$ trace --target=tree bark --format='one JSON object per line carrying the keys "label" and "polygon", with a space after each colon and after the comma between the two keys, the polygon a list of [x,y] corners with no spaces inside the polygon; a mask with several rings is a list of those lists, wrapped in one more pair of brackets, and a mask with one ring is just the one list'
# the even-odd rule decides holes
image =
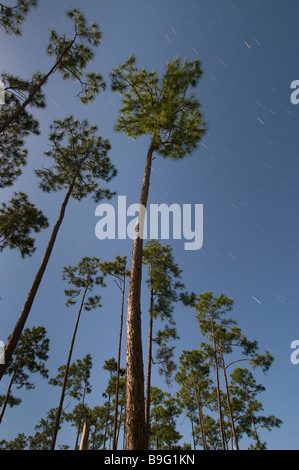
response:
{"label": "tree bark", "polygon": [[[138,235],[140,229],[142,232],[144,220],[144,213],[141,214],[139,209],[135,230],[135,237],[133,245],[131,271],[128,298],[127,321],[127,335],[126,362],[127,366],[126,389],[126,450],[146,450],[145,433],[145,414],[144,391],[144,378],[142,344],[141,317],[141,308],[140,304],[141,292],[143,238]],[[147,205],[154,143],[152,139],[147,155],[146,163],[140,200],[140,204],[145,209]]]}
{"label": "tree bark", "polygon": [[145,411],[145,423],[146,443],[146,447],[149,448],[150,424],[150,398],[151,376],[152,354],[152,343],[153,321],[152,313],[153,307],[153,291],[151,287],[150,300],[150,320],[149,325],[148,348],[147,371],[146,384],[146,388]]}
{"label": "tree bark", "polygon": [[62,223],[65,213],[66,207],[72,192],[77,176],[76,176],[69,188],[61,207],[58,219],[54,227],[47,247],[40,265],[26,300],[19,318],[5,348],[5,364],[0,364],[0,380],[2,379],[3,375],[11,360],[16,346],[19,340],[26,322],[39,287],[41,282],[53,249],[59,229]]}

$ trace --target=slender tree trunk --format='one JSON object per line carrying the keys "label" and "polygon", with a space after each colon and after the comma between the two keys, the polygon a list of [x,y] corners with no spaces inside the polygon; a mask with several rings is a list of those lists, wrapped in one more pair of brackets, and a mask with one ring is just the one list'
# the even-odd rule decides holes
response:
{"label": "slender tree trunk", "polygon": [[[146,450],[145,435],[145,414],[144,391],[144,378],[142,344],[141,315],[140,299],[141,295],[142,265],[143,235],[144,213],[139,211],[135,231],[135,236],[133,247],[131,270],[128,298],[127,321],[127,338],[126,361],[127,366],[126,389],[126,450]],[[140,207],[146,209],[148,198],[154,141],[152,140],[147,155],[146,163],[141,194],[140,201]]]}
{"label": "slender tree trunk", "polygon": [[77,450],[78,448],[79,439],[81,432],[81,427],[80,429],[81,423],[81,419],[77,429],[76,439],[75,443],[74,450]]}
{"label": "slender tree trunk", "polygon": [[84,423],[82,435],[80,445],[79,450],[87,450],[88,448],[88,441],[90,429],[90,425],[88,421],[85,421]]}
{"label": "slender tree trunk", "polygon": [[193,446],[194,450],[196,450],[195,434],[194,433],[194,425],[191,413],[190,415],[191,427],[192,434]]}
{"label": "slender tree trunk", "polygon": [[88,287],[86,287],[83,294],[82,299],[77,318],[73,334],[70,348],[67,362],[66,367],[64,378],[61,394],[60,401],[56,416],[56,420],[52,440],[50,450],[54,450],[58,433],[61,416],[67,383],[69,370],[71,361],[72,354],[79,323],[83,307],[85,299],[88,289]]}
{"label": "slender tree trunk", "polygon": [[157,415],[156,418],[156,424],[155,422],[156,426],[155,428],[156,436],[156,450],[160,449],[159,448],[159,439],[158,430],[158,426]]}
{"label": "slender tree trunk", "polygon": [[16,346],[19,340],[26,322],[39,287],[41,282],[53,249],[57,236],[60,227],[64,218],[66,207],[73,190],[74,185],[77,178],[77,175],[76,175],[65,197],[61,207],[58,219],[54,227],[47,247],[40,265],[26,300],[19,318],[5,348],[5,364],[0,364],[0,380],[2,379],[3,375],[11,360]]}
{"label": "slender tree trunk", "polygon": [[5,130],[15,119],[19,117],[22,112],[23,112],[27,105],[31,103],[35,96],[45,84],[50,76],[54,73],[62,61],[65,55],[71,49],[76,39],[77,33],[74,38],[67,48],[64,50],[59,58],[50,70],[40,81],[34,88],[27,98],[22,104],[22,105],[17,108],[7,119],[0,124],[0,134],[4,132]]}
{"label": "slender tree trunk", "polygon": [[195,380],[194,374],[192,374],[193,384],[195,392],[195,398],[197,406],[199,418],[199,423],[201,434],[202,440],[203,450],[207,450],[206,435],[205,436],[204,423],[203,419],[202,406],[201,397],[199,396],[197,386]]}
{"label": "slender tree trunk", "polygon": [[17,371],[15,370],[10,381],[10,383],[7,392],[6,396],[5,401],[2,408],[0,418],[0,424],[1,424],[3,417],[5,413],[9,398],[11,390],[14,380],[15,376]]}
{"label": "slender tree trunk", "polygon": [[221,351],[220,352],[221,360],[222,364],[222,368],[224,376],[226,390],[227,402],[229,412],[231,427],[233,438],[235,445],[235,450],[239,450],[238,440],[237,437],[234,422],[231,406],[229,389],[228,384],[226,370],[223,355]]}
{"label": "slender tree trunk", "polygon": [[145,432],[146,436],[145,440],[146,444],[146,448],[149,448],[150,424],[150,399],[151,377],[152,353],[152,345],[153,323],[153,319],[152,315],[153,307],[153,290],[151,287],[150,298],[150,320],[149,325],[148,348],[147,371],[146,384],[146,388],[145,411]]}
{"label": "slender tree trunk", "polygon": [[218,402],[219,422],[221,441],[222,446],[222,450],[226,450],[225,440],[224,433],[223,420],[221,402],[220,390],[219,373],[218,368],[217,353],[217,349],[215,336],[214,325],[213,315],[211,313],[211,325],[213,342],[214,354],[214,361],[216,377],[217,400]]}
{"label": "slender tree trunk", "polygon": [[123,417],[122,419],[123,413],[123,409],[122,405],[120,411],[119,415],[119,419],[117,428],[116,445],[116,449],[117,447],[117,446],[119,438],[120,432],[122,421]]}
{"label": "slender tree trunk", "polygon": [[113,433],[113,437],[112,450],[116,450],[117,446],[117,427],[118,411],[119,389],[120,372],[121,350],[122,337],[123,327],[123,318],[124,308],[125,286],[125,273],[124,276],[122,283],[122,296],[121,313],[121,317],[119,337],[118,354],[117,369],[116,386],[115,405],[114,420]]}
{"label": "slender tree trunk", "polygon": [[126,429],[124,424],[123,440],[123,449],[121,450],[126,450]]}
{"label": "slender tree trunk", "polygon": [[109,393],[108,400],[108,405],[106,417],[105,426],[104,437],[103,450],[106,450],[107,432],[108,428],[108,424],[110,416],[110,410],[111,396]]}
{"label": "slender tree trunk", "polygon": [[[75,445],[74,451],[78,449],[79,438],[81,433],[81,426],[83,415],[85,413],[83,413],[85,402],[86,391],[86,387],[85,385],[83,395],[81,403],[81,407],[79,421],[77,433]],[[83,424],[84,426],[84,423]]]}
{"label": "slender tree trunk", "polygon": [[93,425],[93,429],[91,435],[92,433],[92,439],[91,437],[92,442],[92,445],[90,450],[97,450],[95,449],[96,445],[97,433],[98,429],[99,425],[98,427],[98,422],[97,422]]}

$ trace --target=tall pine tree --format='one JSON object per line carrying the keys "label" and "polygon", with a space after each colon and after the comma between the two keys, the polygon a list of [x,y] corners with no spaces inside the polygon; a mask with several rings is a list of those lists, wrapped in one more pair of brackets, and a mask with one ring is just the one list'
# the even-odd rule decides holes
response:
{"label": "tall pine tree", "polygon": [[[0,109],[0,133],[1,137],[0,146],[1,157],[0,162],[0,187],[12,185],[15,180],[21,173],[22,166],[26,164],[28,151],[24,146],[24,138],[31,134],[39,135],[39,123],[28,110],[28,108],[46,108],[46,102],[44,92],[44,87],[52,75],[59,72],[63,80],[74,80],[80,84],[78,95],[82,104],[87,103],[94,99],[101,88],[105,89],[105,83],[101,75],[97,72],[86,72],[87,65],[94,59],[94,49],[98,46],[102,36],[97,24],[93,22],[89,25],[83,14],[78,9],[74,8],[66,12],[67,17],[73,22],[73,33],[71,37],[60,35],[54,29],[50,30],[50,37],[47,49],[47,54],[54,59],[54,63],[46,73],[38,72],[34,73],[31,79],[25,79],[6,73],[2,73],[0,79],[4,83],[5,102]],[[13,17],[20,9],[19,5],[17,9],[2,9],[2,15],[7,16],[9,12]],[[19,4],[23,5],[23,10],[28,9],[29,0],[19,0]],[[31,0],[32,5],[35,0]]]}
{"label": "tall pine tree", "polygon": [[61,393],[51,445],[51,450],[54,450],[58,433],[63,404],[64,401],[69,371],[76,337],[82,312],[83,310],[88,311],[100,307],[100,296],[89,296],[95,286],[99,285],[103,286],[103,278],[100,274],[100,260],[97,258],[84,257],[75,267],[70,266],[63,269],[63,279],[68,281],[68,283],[73,287],[64,291],[68,299],[65,305],[70,306],[75,304],[78,297],[80,296],[81,300],[73,333],[69,350],[64,376]]}
{"label": "tall pine tree", "polygon": [[5,348],[5,364],[0,364],[0,380],[10,361],[27,319],[50,258],[60,227],[63,221],[67,205],[71,197],[79,201],[91,194],[96,203],[105,197],[109,198],[112,194],[107,188],[99,187],[99,179],[107,183],[116,175],[116,171],[110,160],[108,153],[110,146],[109,141],[98,135],[96,126],[90,126],[87,120],[80,121],[69,115],[67,119],[54,121],[49,138],[51,149],[44,154],[54,160],[54,166],[35,171],[40,180],[40,188],[46,192],[58,191],[62,189],[66,192],[62,203],[57,221],[53,229],[41,263],[38,269],[18,320],[8,343]]}
{"label": "tall pine tree", "polygon": [[127,61],[111,72],[112,91],[120,93],[122,100],[122,107],[115,127],[117,131],[124,132],[129,137],[134,138],[147,135],[150,140],[147,153],[144,175],[139,203],[139,211],[135,231],[128,298],[127,321],[127,391],[126,424],[127,450],[146,449],[144,401],[144,373],[143,368],[140,301],[141,291],[143,234],[144,218],[148,200],[152,162],[154,153],[163,157],[177,160],[193,152],[205,131],[205,125],[203,121],[199,103],[195,96],[189,93],[189,89],[196,86],[202,74],[201,66],[199,60],[182,62],[178,58],[167,64],[165,74],[159,79],[157,72],[149,72],[145,68],[137,69],[135,57],[131,56]]}

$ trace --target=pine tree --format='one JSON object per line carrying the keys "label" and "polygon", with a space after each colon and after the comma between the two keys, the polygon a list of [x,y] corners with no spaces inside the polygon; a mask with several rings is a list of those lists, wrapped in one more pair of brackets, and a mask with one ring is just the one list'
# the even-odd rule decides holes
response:
{"label": "pine tree", "polygon": [[32,232],[38,233],[49,226],[48,220],[41,211],[36,208],[28,199],[27,195],[21,192],[15,193],[9,203],[2,203],[0,210],[0,253],[7,247],[11,249],[18,249],[22,257],[31,256],[35,251],[35,240],[31,235]]}
{"label": "pine tree", "polygon": [[281,427],[282,421],[273,415],[266,417],[259,414],[263,409],[263,405],[256,398],[259,393],[265,391],[265,387],[256,383],[252,373],[247,369],[236,368],[231,375],[231,392],[244,404],[244,408],[242,415],[239,419],[239,425],[248,436],[253,438],[255,442],[255,446],[250,448],[257,450],[266,450],[266,443],[262,443],[258,431],[259,428],[264,428],[270,431],[275,427]]}
{"label": "pine tree", "polygon": [[[205,434],[207,445],[207,449],[211,451],[220,450],[222,449],[222,445],[220,436],[219,431],[219,422],[218,422],[212,417],[206,414],[205,419]],[[195,429],[195,434],[197,434],[197,432],[200,437],[200,430],[199,432],[196,426]]]}
{"label": "pine tree", "polygon": [[25,433],[19,433],[17,437],[13,440],[9,442],[8,442],[4,440],[0,441],[0,450],[24,450],[27,448],[28,444],[28,438],[23,434]]}
{"label": "pine tree", "polygon": [[[84,422],[88,417],[89,410],[85,403],[86,399],[86,395],[91,393],[92,389],[90,381],[91,370],[93,365],[91,355],[87,354],[82,360],[78,359],[74,365],[75,371],[72,370],[72,364],[70,367],[68,376],[72,376],[72,391],[70,395],[80,402],[73,411],[72,416],[76,415],[76,422],[77,432],[75,445],[74,449],[77,450],[79,447],[79,441],[80,435],[83,429]],[[66,414],[66,421],[69,421],[70,417],[70,414]]]}
{"label": "pine tree", "polygon": [[100,267],[100,260],[97,258],[84,257],[75,267],[65,267],[63,271],[63,279],[74,287],[65,291],[65,293],[68,298],[66,305],[71,306],[75,304],[78,297],[82,296],[72,337],[65,370],[61,393],[51,445],[51,450],[54,450],[56,442],[66,389],[73,351],[76,337],[81,316],[83,310],[89,311],[100,307],[100,296],[89,296],[95,286],[103,286],[103,277],[99,275]]}
{"label": "pine tree", "polygon": [[[73,9],[66,12],[67,17],[73,22],[74,28],[73,36],[69,38],[64,35],[59,35],[54,29],[50,30],[50,37],[47,49],[47,54],[54,59],[54,64],[47,73],[36,72],[29,81],[7,73],[1,74],[0,80],[4,83],[5,104],[1,106],[0,123],[0,133],[1,137],[0,148],[1,155],[0,166],[0,187],[12,185],[15,180],[21,173],[21,169],[27,159],[27,151],[24,147],[24,138],[31,134],[39,135],[39,122],[28,112],[27,107],[34,107],[39,109],[47,107],[43,89],[50,77],[58,71],[61,75],[63,80],[74,80],[80,83],[80,89],[78,96],[83,104],[87,103],[94,99],[101,89],[105,89],[105,83],[99,73],[93,72],[85,72],[87,65],[94,59],[94,48],[98,46],[102,36],[96,23],[89,25],[83,14],[77,9]],[[19,0],[19,4],[23,4],[24,10],[26,4],[34,3],[34,0]],[[11,13],[12,9],[8,10],[2,9],[2,13],[6,11]],[[14,12],[20,11],[19,7]]]}
{"label": "pine tree", "polygon": [[[228,415],[233,443],[235,449],[239,451],[239,446],[231,402],[227,371],[228,367],[236,363],[243,361],[248,361],[254,368],[259,367],[265,372],[269,369],[273,361],[271,354],[267,351],[263,354],[259,354],[259,349],[257,341],[249,341],[243,334],[236,321],[231,318],[227,317],[227,313],[231,311],[234,304],[233,300],[221,294],[218,298],[214,297],[212,292],[207,292],[198,296],[194,306],[197,312],[196,317],[198,321],[201,332],[210,340],[210,344],[204,345],[204,349],[207,356],[213,360],[216,377],[216,384],[219,418],[220,432],[223,451],[227,448],[225,436],[225,425],[223,421],[223,417],[224,413],[222,409],[225,406]],[[219,370],[222,370],[224,379],[225,389],[225,398],[226,402],[224,406],[221,397]],[[238,351],[240,356],[227,364],[226,356]]]}
{"label": "pine tree", "polygon": [[[148,286],[150,294],[148,354],[147,366],[145,408],[146,445],[148,447],[150,431],[150,409],[151,371],[153,359],[153,341],[157,344],[159,348],[156,354],[156,360],[160,365],[159,373],[164,373],[167,382],[168,382],[175,367],[172,360],[173,352],[173,348],[168,345],[169,340],[178,339],[175,323],[172,317],[173,305],[178,302],[180,289],[184,287],[180,280],[181,276],[181,272],[178,266],[174,261],[170,245],[162,245],[156,240],[150,240],[145,245],[143,249],[143,265],[148,267],[148,276],[146,282]],[[153,322],[158,319],[168,322],[163,330],[159,330],[154,339],[153,332]]]}
{"label": "pine tree", "polygon": [[[38,424],[34,428],[36,432],[33,436],[28,436],[28,450],[41,450],[48,451],[50,446],[53,433],[54,425],[55,427],[56,409],[51,408],[48,412],[45,418],[41,418]],[[61,425],[65,418],[65,415],[63,414],[60,424]]]}
{"label": "pine tree", "polygon": [[122,344],[123,324],[124,307],[126,284],[126,278],[130,274],[126,267],[127,263],[127,258],[125,255],[124,257],[116,256],[115,260],[112,262],[107,261],[101,264],[101,268],[103,275],[110,275],[121,292],[121,311],[120,320],[119,341],[118,348],[117,371],[116,379],[115,402],[114,418],[113,437],[112,450],[116,450],[117,442],[117,430],[118,408],[119,386],[120,380],[121,348]]}
{"label": "pine tree", "polygon": [[49,346],[49,340],[46,336],[46,331],[44,327],[34,327],[30,329],[25,329],[21,337],[18,345],[14,353],[12,362],[6,370],[6,375],[11,376],[6,396],[0,396],[0,405],[3,407],[0,415],[0,423],[1,423],[8,404],[10,407],[21,404],[21,399],[18,399],[12,396],[11,391],[13,386],[17,385],[18,390],[24,387],[27,391],[35,388],[34,384],[28,380],[29,378],[29,374],[38,373],[44,378],[48,378],[48,371],[44,365],[48,358]]}
{"label": "pine tree", "polygon": [[44,154],[54,160],[54,166],[41,170],[36,170],[36,174],[41,179],[40,186],[42,190],[49,193],[65,189],[66,193],[60,209],[58,218],[53,230],[42,260],[16,325],[5,350],[5,364],[0,365],[0,380],[2,377],[5,369],[8,365],[26,322],[49,260],[61,225],[63,221],[67,205],[71,197],[78,201],[89,195],[97,202],[105,197],[109,198],[112,194],[108,189],[99,187],[98,179],[107,183],[116,175],[116,171],[110,161],[108,154],[110,147],[109,141],[96,134],[97,127],[89,125],[87,120],[79,121],[72,116],[62,120],[55,120],[51,128],[49,139],[52,149]]}
{"label": "pine tree", "polygon": [[16,4],[13,6],[7,6],[0,2],[0,27],[4,30],[6,34],[14,34],[17,36],[21,36],[22,32],[20,27],[24,21],[30,10],[38,5],[38,0],[16,0]]}
{"label": "pine tree", "polygon": [[177,394],[181,409],[186,409],[189,415],[194,416],[195,408],[196,405],[198,417],[197,420],[201,438],[201,443],[203,450],[208,450],[207,445],[205,429],[205,422],[203,410],[211,383],[209,377],[210,369],[202,350],[195,350],[191,351],[183,351],[180,357],[180,367],[175,377],[176,381],[182,386]]}
{"label": "pine tree", "polygon": [[99,450],[103,448],[104,440],[104,431],[106,419],[106,408],[103,406],[95,406],[91,411],[89,418],[90,427],[89,442],[89,450]]}
{"label": "pine tree", "polygon": [[66,422],[71,423],[72,426],[76,428],[77,432],[76,433],[76,439],[75,443],[74,450],[78,450],[80,445],[79,440],[84,428],[84,424],[86,420],[89,423],[91,416],[91,411],[85,403],[79,402],[70,413],[66,413],[66,414],[65,418]]}
{"label": "pine tree", "polygon": [[[105,361],[103,369],[109,372],[109,376],[108,385],[105,391],[102,395],[107,400],[104,404],[105,412],[104,432],[103,439],[103,450],[107,450],[107,443],[109,438],[109,449],[114,446],[113,442],[115,426],[115,415],[116,393],[116,384],[118,373],[118,364],[114,358]],[[117,445],[122,419],[122,409],[124,405],[125,377],[125,369],[119,369],[119,379],[118,390],[117,403],[121,405],[120,416],[116,428],[115,449]]]}
{"label": "pine tree", "polygon": [[[19,113],[15,117],[5,128],[1,134],[0,145],[0,152],[1,156],[0,163],[0,188],[13,185],[14,181],[21,175],[23,166],[27,163],[27,159],[28,151],[25,147],[25,138],[31,135],[40,135],[39,123],[26,108]],[[22,102],[26,95],[40,78],[39,74],[35,74],[31,80],[25,80],[7,73],[2,73],[0,79],[4,86],[5,103],[0,106],[0,124],[10,117],[21,106]],[[40,92],[35,94],[31,101],[31,106],[40,109],[44,109],[46,105],[44,93]]]}
{"label": "pine tree", "polygon": [[144,68],[139,70],[135,65],[136,61],[133,56],[111,72],[112,90],[119,93],[122,97],[122,106],[116,126],[117,131],[125,132],[128,137],[135,138],[148,135],[150,138],[140,199],[139,211],[135,231],[128,298],[127,329],[127,402],[126,410],[127,450],[146,449],[145,434],[144,393],[144,380],[142,347],[140,297],[141,293],[142,259],[144,215],[148,200],[151,170],[154,153],[166,158],[177,160],[192,152],[205,132],[205,128],[197,99],[192,95],[188,96],[188,90],[196,86],[202,74],[201,66],[199,61],[185,61],[182,65],[180,60],[176,59],[167,64],[165,73],[160,81],[157,72],[149,72]]}
{"label": "pine tree", "polygon": [[204,335],[208,335],[211,340],[213,350],[212,354],[216,377],[216,384],[219,420],[220,431],[222,450],[226,450],[225,436],[222,411],[220,387],[219,370],[219,352],[217,346],[216,328],[217,320],[221,319],[227,312],[231,311],[233,304],[233,299],[230,299],[221,294],[218,298],[214,297],[212,292],[207,292],[198,296],[194,307],[197,313],[196,317],[198,321],[200,330]]}
{"label": "pine tree", "polygon": [[151,419],[151,431],[150,448],[158,450],[171,450],[176,447],[179,440],[182,437],[176,429],[176,419],[180,413],[179,407],[177,405],[175,398],[156,387],[153,387],[151,391],[152,400]]}
{"label": "pine tree", "polygon": [[16,108],[11,114],[3,119],[0,125],[0,134],[20,115],[27,105],[33,104],[49,77],[57,71],[61,73],[63,80],[73,79],[79,82],[81,86],[81,90],[78,94],[81,102],[85,104],[93,99],[101,88],[106,88],[100,73],[88,72],[84,77],[84,72],[87,66],[94,58],[94,52],[92,48],[98,46],[102,36],[97,24],[93,22],[89,26],[85,17],[78,9],[74,8],[66,12],[67,17],[73,21],[74,27],[73,37],[69,38],[64,35],[60,36],[54,29],[50,30],[50,37],[47,52],[50,57],[54,57],[55,61],[50,70],[45,74],[38,73],[31,84],[26,86],[18,87],[5,86],[5,92],[11,91],[19,95],[26,93],[21,105]]}
{"label": "pine tree", "polygon": [[[268,370],[273,362],[273,358],[267,350],[264,354],[259,354],[258,349],[258,345],[256,341],[250,342],[242,333],[240,328],[236,326],[236,322],[231,319],[223,319],[216,327],[217,348],[219,353],[220,365],[223,372],[226,393],[227,405],[234,444],[236,450],[239,450],[239,446],[238,441],[231,404],[230,394],[227,373],[227,368],[238,362],[249,361],[254,368],[260,366],[265,373]],[[225,355],[230,354],[239,347],[241,359],[236,359],[227,365],[225,361]]]}

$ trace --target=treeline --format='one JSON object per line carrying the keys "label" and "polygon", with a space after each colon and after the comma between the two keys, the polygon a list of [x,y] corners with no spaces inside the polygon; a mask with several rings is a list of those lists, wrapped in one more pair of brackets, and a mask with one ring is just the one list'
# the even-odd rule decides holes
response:
{"label": "treeline", "polygon": [[[211,291],[198,295],[187,293],[181,278],[182,273],[175,262],[170,245],[162,245],[156,240],[151,240],[145,244],[143,252],[143,265],[146,270],[146,283],[149,291],[148,322],[148,347],[145,402],[148,448],[160,450],[187,449],[218,450],[240,449],[240,442],[245,436],[249,440],[251,449],[266,450],[266,443],[261,440],[260,433],[262,428],[269,430],[282,424],[275,416],[264,416],[259,394],[266,389],[254,379],[253,370],[259,368],[266,373],[274,360],[269,352],[260,352],[257,342],[248,340],[229,314],[233,307],[233,300],[223,295],[215,297]],[[126,257],[117,256],[114,261],[101,262],[96,258],[83,258],[77,266],[64,268],[62,277],[71,287],[65,290],[67,307],[77,305],[77,319],[72,336],[66,363],[58,369],[56,377],[52,377],[48,384],[61,388],[60,401],[35,427],[36,433],[32,436],[18,435],[12,442],[0,441],[1,449],[26,449],[43,450],[54,449],[59,431],[66,423],[74,427],[74,449],[78,449],[84,424],[88,423],[89,433],[88,450],[126,449],[126,373],[121,352],[126,279],[129,275]],[[107,278],[113,279],[120,291],[119,301],[119,346],[114,358],[105,360],[103,368],[108,374],[106,389],[101,391],[105,402],[91,409],[88,405],[88,395],[93,391],[90,379],[93,363],[91,354],[72,363],[72,355],[82,312],[100,308],[100,296],[92,290],[106,287]],[[38,373],[49,379],[46,364],[49,353],[49,340],[43,326],[24,330],[13,356],[13,360],[5,372],[9,385],[6,395],[0,396],[1,412],[1,422],[7,409],[21,404],[21,400],[12,393],[14,389],[31,389],[35,387],[29,380],[31,374]],[[199,350],[183,350],[176,364],[174,351],[179,337],[173,312],[174,308],[180,302],[193,308],[199,328]],[[171,393],[173,386],[163,390],[152,384],[152,367],[156,367],[168,386],[175,385],[177,392]],[[190,442],[180,443],[187,437],[180,434],[180,422],[190,420]],[[70,412],[70,396],[74,407]],[[239,367],[243,361],[248,367]]]}
{"label": "treeline", "polygon": [[[36,427],[36,435],[28,437],[21,434],[12,443],[2,442],[2,448],[55,449],[59,429],[68,421],[76,428],[75,448],[77,448],[84,423],[89,423],[89,449],[176,449],[181,437],[177,428],[179,416],[185,415],[191,422],[193,442],[185,445],[207,449],[238,449],[240,440],[245,435],[253,439],[253,448],[262,449],[266,447],[259,437],[259,427],[270,429],[282,423],[273,416],[261,416],[262,404],[255,398],[264,388],[255,382],[251,369],[227,368],[245,360],[252,366],[268,370],[273,360],[268,352],[260,353],[257,343],[246,338],[234,320],[227,316],[233,305],[233,300],[221,295],[190,293],[182,283],[181,272],[173,257],[171,247],[152,240],[143,246],[144,210],[148,204],[152,162],[158,156],[178,161],[194,151],[207,130],[197,98],[193,92],[202,76],[201,62],[175,59],[167,64],[163,76],[137,67],[135,56],[131,57],[110,72],[110,89],[121,96],[122,104],[114,130],[135,139],[145,135],[149,137],[133,246],[131,267],[127,266],[127,256],[117,256],[115,260],[102,262],[97,258],[84,257],[77,265],[65,267],[61,276],[69,285],[65,292],[68,306],[77,307],[77,320],[68,354],[57,374],[49,383],[61,387],[60,401]],[[108,185],[118,172],[109,157],[111,142],[99,135],[97,125],[71,115],[50,122],[46,156],[47,165],[43,160],[40,168],[34,171],[40,190],[46,193],[61,192],[61,203],[42,258],[14,328],[5,345],[4,360],[0,361],[0,379],[9,378],[7,394],[1,398],[2,408],[1,421],[9,406],[17,406],[21,401],[11,393],[14,387],[31,389],[33,385],[29,380],[32,372],[48,377],[46,366],[49,350],[49,341],[42,326],[28,330],[26,323],[51,257],[71,198],[77,201],[90,197],[97,202],[114,196]],[[65,81],[72,80],[78,84],[78,98],[83,105],[95,99],[99,92],[105,90],[106,84],[100,72],[86,71],[103,37],[96,22],[89,23],[79,9],[73,8],[65,13],[73,26],[71,36],[51,30],[46,52],[52,59],[52,66],[44,72],[37,71],[27,80],[6,72],[1,74],[5,100],[0,109],[0,188],[11,187],[20,176],[29,156],[24,142],[27,136],[40,134],[39,123],[32,112],[46,107],[45,86],[56,74]],[[87,396],[91,389],[89,381],[92,359],[89,355],[73,364],[72,357],[81,315],[86,310],[101,308],[97,289],[104,287],[108,277],[112,277],[121,293],[120,309],[119,346],[114,358],[106,361],[104,367],[111,374],[104,394],[106,402],[92,410],[88,409]],[[35,249],[35,234],[50,226],[47,217],[32,203],[24,192],[15,192],[10,200],[2,203],[0,210],[0,251],[9,248],[18,250],[23,258],[34,255]],[[204,341],[196,352],[184,350],[177,365],[174,359],[174,345],[179,336],[173,316],[174,306],[180,302],[194,309]],[[4,34],[21,35],[21,26],[31,8],[38,6],[38,0],[16,0],[16,6],[10,7],[0,4],[0,26]],[[149,334],[146,379],[143,373],[141,310],[142,271],[146,266],[150,304],[148,308]],[[156,363],[167,384],[174,380],[180,389],[174,396],[156,388],[152,382],[151,369]],[[71,412],[66,413],[64,402],[66,394],[79,402]],[[126,343],[126,364],[121,364],[123,335]],[[237,350],[241,357],[230,362],[228,356]],[[224,381],[224,388],[220,386],[221,376]],[[124,318],[126,318],[126,331],[124,336]]]}

